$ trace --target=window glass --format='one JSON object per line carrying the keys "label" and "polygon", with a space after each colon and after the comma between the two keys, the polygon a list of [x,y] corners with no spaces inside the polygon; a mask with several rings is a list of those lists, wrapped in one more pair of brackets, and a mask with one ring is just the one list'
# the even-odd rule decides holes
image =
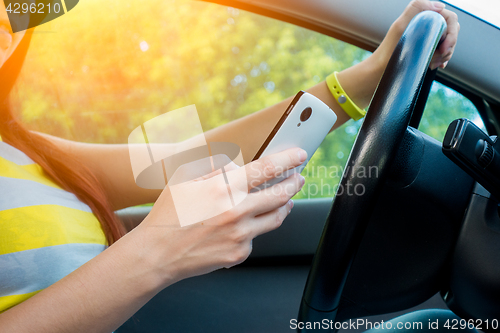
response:
{"label": "window glass", "polygon": [[470,100],[454,90],[436,81],[432,85],[428,100],[426,104],[421,122],[419,126],[419,130],[442,142],[447,129],[450,123],[457,118],[466,118],[471,120],[480,128],[486,132],[486,129],[477,109]]}
{"label": "window glass", "polygon": [[[356,64],[369,56],[369,52],[330,37],[279,21],[236,9],[198,1],[174,0],[108,0],[87,0],[81,2],[70,13],[37,28],[22,72],[12,96],[12,103],[22,119],[31,129],[78,141],[100,143],[125,143],[131,131],[144,122],[168,111],[192,104],[196,105],[205,131],[274,104],[321,81],[329,74]],[[329,197],[333,195],[361,122],[351,121],[328,136],[304,172],[308,184],[297,198]]]}

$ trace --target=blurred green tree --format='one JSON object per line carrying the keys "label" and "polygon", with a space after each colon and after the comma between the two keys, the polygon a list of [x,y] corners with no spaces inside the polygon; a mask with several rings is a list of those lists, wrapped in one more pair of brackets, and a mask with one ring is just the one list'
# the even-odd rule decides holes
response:
{"label": "blurred green tree", "polygon": [[[26,62],[13,95],[13,103],[22,120],[32,129],[77,141],[100,143],[125,143],[131,131],[144,122],[168,111],[195,103],[205,131],[276,103],[323,80],[331,72],[352,66],[369,56],[369,52],[327,36],[276,20],[228,7],[191,0],[150,0],[144,1],[122,0],[85,0],[68,14],[37,28]],[[350,121],[327,137],[304,171],[308,184],[296,198],[329,197],[333,196],[361,122]],[[433,90],[422,124],[423,130],[440,140],[451,119],[465,115],[472,117],[476,110],[469,101],[441,85]]]}

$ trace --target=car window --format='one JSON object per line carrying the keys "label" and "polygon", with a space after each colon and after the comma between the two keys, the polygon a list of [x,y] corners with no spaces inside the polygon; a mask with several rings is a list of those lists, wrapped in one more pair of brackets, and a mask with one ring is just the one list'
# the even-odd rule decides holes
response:
{"label": "car window", "polygon": [[[36,28],[23,70],[12,95],[12,104],[24,123],[31,129],[77,141],[99,143],[126,143],[131,130],[162,113],[195,103],[205,131],[274,104],[321,81],[329,74],[351,66],[368,57],[371,53],[344,42],[291,24],[232,8],[198,1],[184,0],[112,0],[108,1],[88,0],[79,3],[71,13]],[[302,174],[306,177],[306,185],[296,198],[313,198],[334,196],[351,148],[362,121],[351,121],[328,135]],[[423,131],[441,140],[448,123],[455,118],[474,113],[473,105],[456,92],[435,83],[421,125]]]}
{"label": "car window", "polygon": [[477,109],[469,99],[456,91],[438,82],[434,81],[429,95],[419,127],[419,130],[442,142],[447,129],[450,123],[457,118],[466,118],[474,122],[480,128],[486,132],[484,124]]}
{"label": "car window", "polygon": [[[233,8],[197,1],[175,0],[114,0],[108,1],[88,0],[79,3],[71,13],[37,28],[23,69],[12,98],[12,103],[24,122],[31,129],[78,141],[98,143],[125,143],[131,131],[142,123],[168,111],[193,104],[197,107],[204,130],[208,130],[276,103],[323,80],[329,74],[356,64],[369,56],[369,52],[330,37],[290,24]],[[307,185],[297,198],[309,198],[333,196],[360,122],[349,122],[328,137],[314,156],[304,174],[308,178]]]}

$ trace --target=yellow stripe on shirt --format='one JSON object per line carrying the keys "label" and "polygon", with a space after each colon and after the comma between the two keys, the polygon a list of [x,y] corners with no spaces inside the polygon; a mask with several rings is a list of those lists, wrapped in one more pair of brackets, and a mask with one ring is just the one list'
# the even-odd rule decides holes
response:
{"label": "yellow stripe on shirt", "polygon": [[0,313],[1,313],[22,302],[33,296],[39,292],[41,291],[41,290],[33,292],[24,294],[17,295],[3,296],[0,297]]}
{"label": "yellow stripe on shirt", "polygon": [[40,165],[36,164],[23,165],[21,166],[1,157],[0,158],[0,164],[1,176],[6,177],[18,179],[32,180],[45,185],[57,188],[61,188],[46,175]]}
{"label": "yellow stripe on shirt", "polygon": [[107,244],[104,233],[98,220],[94,214],[71,208],[55,205],[37,205],[0,211],[0,251],[0,255],[20,251],[38,248],[48,246],[76,243]]}

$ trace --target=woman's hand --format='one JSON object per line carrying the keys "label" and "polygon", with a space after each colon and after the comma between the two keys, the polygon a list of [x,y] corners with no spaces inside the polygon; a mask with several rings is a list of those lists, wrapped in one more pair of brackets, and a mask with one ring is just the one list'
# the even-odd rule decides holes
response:
{"label": "woman's hand", "polygon": [[[442,38],[442,42],[436,50],[430,64],[430,68],[434,69],[438,67],[445,68],[448,62],[452,56],[457,42],[457,38],[460,27],[457,16],[454,12],[444,9],[444,4],[438,1],[414,0],[408,5],[404,11],[392,25],[381,44],[370,57],[355,65],[340,72],[337,77],[344,90],[349,96],[360,108],[364,108],[368,106],[383,73],[392,54],[404,31],[414,16],[423,11],[428,10],[434,11],[442,15],[445,19],[447,23],[447,29]],[[326,82],[322,88],[318,88],[319,92],[313,94],[317,95],[326,96],[322,98],[337,113],[338,119],[334,127],[338,127],[351,118],[337,105],[335,98],[330,97]]]}
{"label": "woman's hand", "polygon": [[381,62],[386,65],[395,47],[404,31],[414,16],[423,11],[429,10],[434,11],[442,15],[446,21],[447,25],[447,29],[443,35],[441,43],[437,49],[431,61],[430,68],[434,69],[438,67],[445,68],[448,62],[451,58],[454,52],[460,27],[457,15],[453,12],[445,9],[445,4],[437,1],[417,0],[412,0],[401,15],[392,25],[382,43],[374,54],[374,56],[379,57]]}
{"label": "woman's hand", "polygon": [[[304,178],[297,173],[282,182],[261,191],[249,193],[241,202],[231,209],[199,223],[182,226],[177,215],[171,190],[167,186],[144,221],[130,233],[136,233],[137,248],[145,249],[142,256],[151,262],[151,267],[155,267],[156,272],[167,285],[185,278],[210,272],[220,268],[234,266],[244,261],[251,252],[252,239],[259,235],[278,228],[293,207],[293,202],[289,199],[300,190],[304,183]],[[248,191],[284,171],[298,166],[306,160],[306,152],[300,149],[291,149],[260,159],[240,168],[235,168],[225,174],[237,187]],[[197,185],[210,186],[210,197],[206,199],[209,205],[216,205],[227,197],[228,189],[224,182],[214,181],[218,177],[224,177],[219,171],[209,176],[197,180]],[[200,206],[194,195],[184,199],[195,209]]]}

